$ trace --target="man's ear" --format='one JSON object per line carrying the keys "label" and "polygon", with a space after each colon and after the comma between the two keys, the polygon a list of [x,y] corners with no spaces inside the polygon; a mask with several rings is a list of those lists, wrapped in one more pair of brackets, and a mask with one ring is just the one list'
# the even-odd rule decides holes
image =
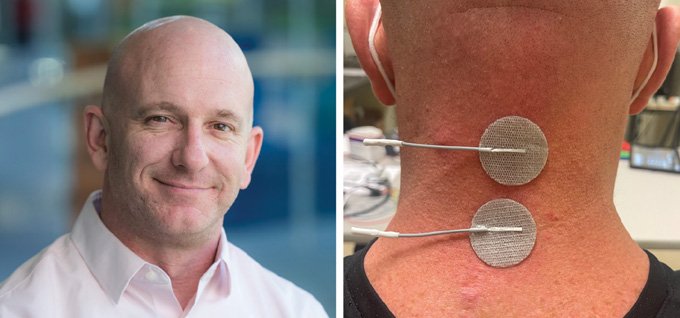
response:
{"label": "man's ear", "polygon": [[[648,101],[663,83],[669,71],[674,59],[680,37],[680,8],[670,6],[660,9],[657,13],[655,21],[657,30],[658,44],[658,59],[657,66],[647,84],[640,92],[639,96],[630,104],[629,111],[630,114],[637,114],[647,105]],[[634,90],[638,89],[648,74],[653,63],[653,43],[651,37],[649,43],[639,68],[635,84]]]}
{"label": "man's ear", "polygon": [[254,168],[260,152],[263,140],[263,129],[255,125],[251,130],[247,146],[245,160],[245,165],[244,174],[240,186],[241,189],[246,189],[250,183],[251,179],[252,172]]}
{"label": "man's ear", "polygon": [[85,138],[87,149],[95,168],[100,171],[104,171],[107,165],[108,152],[107,137],[108,133],[103,113],[101,107],[93,105],[87,105],[84,110],[84,116]]}
{"label": "man's ear", "polygon": [[[372,85],[374,93],[383,104],[392,106],[395,102],[395,98],[390,91],[376,64],[371,55],[369,47],[369,32],[374,16],[379,4],[379,0],[345,0],[345,13],[346,23],[353,46],[358,58]],[[393,69],[387,48],[387,43],[381,19],[376,32],[374,44],[388,78],[394,88],[394,76]]]}

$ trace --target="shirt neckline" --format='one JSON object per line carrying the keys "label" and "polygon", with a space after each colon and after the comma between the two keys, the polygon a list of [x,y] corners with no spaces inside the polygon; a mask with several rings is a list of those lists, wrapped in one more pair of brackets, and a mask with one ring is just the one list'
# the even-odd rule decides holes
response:
{"label": "shirt neckline", "polygon": [[[365,273],[364,260],[368,251],[377,239],[373,239],[364,248],[345,259],[345,310],[357,311],[362,316],[395,317],[376,292]],[[649,271],[647,281],[636,301],[624,318],[656,316],[661,310],[668,298],[669,284],[669,278],[673,271],[666,265],[662,263],[652,254],[644,249],[649,259]]]}

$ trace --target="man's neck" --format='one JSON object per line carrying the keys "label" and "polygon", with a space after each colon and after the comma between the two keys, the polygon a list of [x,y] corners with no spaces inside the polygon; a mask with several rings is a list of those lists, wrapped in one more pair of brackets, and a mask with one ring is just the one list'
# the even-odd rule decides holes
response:
{"label": "man's neck", "polygon": [[174,294],[182,308],[186,308],[194,297],[196,293],[200,279],[210,266],[214,263],[219,243],[219,234],[215,239],[201,246],[190,249],[177,249],[173,247],[165,247],[150,245],[145,242],[124,242],[127,246],[143,259],[148,262],[156,265],[163,269],[168,275],[172,283]]}
{"label": "man's neck", "polygon": [[166,240],[146,237],[130,231],[130,227],[120,225],[120,219],[105,212],[105,207],[100,215],[103,222],[107,227],[121,242],[138,256],[147,262],[158,266],[166,272],[170,278],[175,296],[182,308],[186,308],[194,297],[197,290],[199,281],[202,276],[214,262],[219,245],[220,237],[220,228],[217,226],[210,238],[201,242],[194,242],[190,246],[173,244],[171,239]]}
{"label": "man's neck", "polygon": [[407,233],[468,228],[477,209],[490,200],[501,198],[513,199],[527,207],[535,221],[537,230],[535,246],[528,258],[511,268],[494,268],[485,264],[475,255],[466,234],[425,238],[379,239],[368,252],[365,262],[367,276],[382,299],[397,316],[412,316],[424,310],[442,316],[462,315],[485,316],[528,316],[543,316],[624,315],[636,300],[647,279],[648,263],[646,255],[629,236],[616,213],[609,186],[595,182],[578,186],[578,181],[559,175],[559,159],[548,165],[539,177],[527,185],[516,187],[501,186],[486,176],[475,160],[457,160],[458,168],[450,170],[427,169],[429,161],[419,160],[420,170],[412,175],[403,172],[398,210],[387,230]]}

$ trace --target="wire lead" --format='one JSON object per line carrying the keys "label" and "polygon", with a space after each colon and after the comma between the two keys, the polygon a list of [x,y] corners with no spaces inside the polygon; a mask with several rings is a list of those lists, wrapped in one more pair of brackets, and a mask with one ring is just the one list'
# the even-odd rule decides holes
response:
{"label": "wire lead", "polygon": [[457,146],[424,144],[408,142],[398,140],[384,139],[364,139],[362,143],[366,146],[404,146],[422,148],[429,148],[449,150],[477,151],[481,152],[500,153],[525,153],[528,151],[525,149],[503,148],[485,147]]}
{"label": "wire lead", "polygon": [[382,231],[375,229],[369,229],[353,227],[351,228],[351,232],[355,234],[367,235],[371,236],[392,238],[405,237],[423,237],[439,235],[443,235],[463,233],[497,232],[522,232],[522,227],[488,227],[483,225],[479,225],[466,229],[457,229],[436,231],[419,233],[402,233],[391,231]]}

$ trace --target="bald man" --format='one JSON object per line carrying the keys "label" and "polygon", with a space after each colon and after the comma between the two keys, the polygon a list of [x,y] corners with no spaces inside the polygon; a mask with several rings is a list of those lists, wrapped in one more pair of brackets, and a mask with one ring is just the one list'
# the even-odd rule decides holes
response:
{"label": "bald man", "polygon": [[[680,317],[680,275],[640,248],[623,227],[613,202],[614,183],[627,114],[639,113],[667,75],[677,47],[680,28],[680,13],[675,7],[658,10],[659,0],[588,0],[584,1],[456,0],[404,1],[346,0],[346,21],[356,53],[372,84],[376,96],[386,105],[396,104],[400,139],[411,142],[444,145],[478,145],[486,127],[501,117],[513,115],[530,119],[544,131],[549,150],[548,162],[537,178],[525,185],[508,186],[497,183],[483,171],[478,153],[414,148],[401,148],[401,190],[396,214],[386,230],[406,233],[469,228],[474,214],[485,203],[502,197],[517,201],[529,210],[537,226],[535,246],[526,259],[510,268],[490,267],[473,252],[467,234],[403,239],[378,238],[366,248],[345,259],[345,317]],[[374,38],[369,37],[374,20],[378,23]],[[639,211],[653,217],[654,211]]]}
{"label": "bald man", "polygon": [[222,226],[224,215],[236,198],[239,190],[247,187],[261,147],[263,135],[262,129],[253,125],[253,80],[245,58],[239,47],[227,33],[206,21],[196,18],[179,16],[152,21],[132,32],[114,50],[106,75],[101,106],[86,106],[84,113],[87,148],[95,167],[104,173],[103,189],[92,194],[85,204],[70,234],[65,235],[23,265],[0,286],[0,317],[322,317],[326,315],[320,304],[308,293],[264,268],[227,240]]}

